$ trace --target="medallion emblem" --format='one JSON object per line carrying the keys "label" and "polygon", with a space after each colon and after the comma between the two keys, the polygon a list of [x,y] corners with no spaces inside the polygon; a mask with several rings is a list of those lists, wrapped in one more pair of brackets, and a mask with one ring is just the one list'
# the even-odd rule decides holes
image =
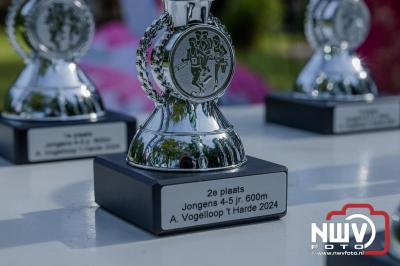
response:
{"label": "medallion emblem", "polygon": [[342,48],[352,50],[356,49],[364,42],[368,35],[370,30],[371,16],[368,8],[364,1],[360,0],[336,0],[332,1],[322,0],[317,1],[311,1],[308,8],[306,23],[306,34],[309,41],[315,49],[321,48],[326,45],[331,46],[344,47]]}
{"label": "medallion emblem", "polygon": [[355,49],[359,47],[365,40],[369,33],[370,29],[370,22],[371,18],[367,5],[362,1],[344,1],[338,8],[334,21],[335,29],[338,41],[346,41],[350,49]]}
{"label": "medallion emblem", "polygon": [[172,51],[171,69],[172,77],[172,81],[184,98],[190,99],[196,101],[204,101],[218,98],[222,94],[224,93],[233,75],[234,63],[233,50],[227,38],[214,28],[201,26],[192,28],[180,37]]}
{"label": "medallion emblem", "polygon": [[27,34],[30,42],[35,49],[40,52],[42,56],[53,59],[57,58],[68,59],[78,58],[85,53],[89,46],[94,33],[94,22],[93,17],[90,13],[88,7],[81,5],[79,1],[59,0],[41,0],[32,11],[27,20]]}

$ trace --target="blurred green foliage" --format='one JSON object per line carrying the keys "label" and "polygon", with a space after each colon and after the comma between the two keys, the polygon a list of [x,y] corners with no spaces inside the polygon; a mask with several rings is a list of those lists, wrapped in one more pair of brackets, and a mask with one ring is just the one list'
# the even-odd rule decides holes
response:
{"label": "blurred green foliage", "polygon": [[4,103],[5,97],[9,87],[16,78],[18,74],[23,68],[23,60],[20,58],[18,56],[10,45],[6,36],[4,29],[0,27],[0,109],[1,111]]}
{"label": "blurred green foliage", "polygon": [[282,29],[284,12],[282,0],[230,0],[225,2],[220,13],[221,18],[235,41],[235,44],[241,48],[252,44],[267,33],[276,32]]}
{"label": "blurred green foliage", "polygon": [[[302,0],[228,0],[214,2],[214,11],[227,27],[233,38],[239,61],[264,77],[267,83],[274,89],[291,89],[297,76],[310,54],[310,50],[307,45],[301,29],[306,1]],[[3,105],[3,100],[9,87],[23,67],[23,61],[17,55],[9,44],[3,29],[0,25],[0,111]]]}
{"label": "blurred green foliage", "polygon": [[[291,89],[299,72],[300,72],[310,54],[302,29],[303,27],[303,18],[306,1],[262,0],[227,0],[220,3],[216,10],[234,40],[239,61],[264,77],[266,82],[274,89]],[[291,8],[294,4],[298,10]]]}
{"label": "blurred green foliage", "polygon": [[266,35],[260,39],[251,49],[238,50],[237,55],[240,62],[248,67],[253,71],[263,76],[266,82],[272,89],[281,90],[288,90],[292,89],[298,74],[302,69],[311,54],[311,51],[305,40],[304,34],[277,33],[276,34]]}

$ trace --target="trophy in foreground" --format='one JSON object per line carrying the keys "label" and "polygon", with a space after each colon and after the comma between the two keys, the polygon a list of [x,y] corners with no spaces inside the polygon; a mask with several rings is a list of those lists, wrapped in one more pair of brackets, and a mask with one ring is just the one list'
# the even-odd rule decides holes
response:
{"label": "trophy in foreground", "polygon": [[369,33],[371,16],[368,8],[363,0],[311,0],[308,7],[305,29],[308,41],[315,50],[314,54],[299,76],[296,82],[294,93],[273,93],[267,100],[268,109],[267,116],[269,121],[327,134],[333,134],[380,129],[395,128],[400,127],[400,102],[398,97],[378,97],[378,92],[375,82],[355,50],[364,42]]}
{"label": "trophy in foreground", "polygon": [[[175,233],[190,230],[278,218],[286,215],[287,171],[285,167],[250,157],[246,157],[241,140],[218,108],[217,101],[225,92],[232,78],[235,64],[235,56],[231,38],[222,23],[209,12],[213,0],[165,0],[165,13],[147,29],[137,52],[137,66],[140,80],[143,88],[155,103],[155,110],[139,129],[133,139],[128,154],[106,156],[95,159],[95,197],[98,204],[117,215],[157,235]],[[159,89],[155,89],[149,76],[150,68]]]}
{"label": "trophy in foreground", "polygon": [[135,119],[105,111],[102,101],[93,84],[75,62],[89,49],[95,30],[94,18],[85,1],[81,0],[72,1],[68,0],[14,0],[10,7],[6,23],[9,40],[15,49],[25,62],[25,67],[10,89],[5,104],[0,120],[0,154],[15,163],[29,163],[87,157],[104,154],[127,151],[129,133],[134,132],[135,128]]}

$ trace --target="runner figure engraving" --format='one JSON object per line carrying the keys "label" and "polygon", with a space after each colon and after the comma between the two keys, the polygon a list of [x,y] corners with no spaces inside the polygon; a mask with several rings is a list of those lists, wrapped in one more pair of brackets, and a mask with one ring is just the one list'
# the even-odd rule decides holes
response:
{"label": "runner figure engraving", "polygon": [[[71,54],[72,51],[81,49],[82,44],[88,39],[90,26],[87,18],[80,16],[79,10],[76,6],[67,5],[61,1],[54,1],[52,2],[46,2],[47,6],[35,12],[39,12],[31,16],[31,18],[34,28],[32,28],[32,32],[30,35],[32,40],[36,40],[46,47],[46,49],[55,54],[59,54],[66,53]],[[32,20],[35,16],[36,20]]]}
{"label": "runner figure engraving", "polygon": [[176,52],[172,61],[172,66],[177,62],[172,78],[177,87],[182,89],[188,96],[195,97],[209,97],[220,92],[219,88],[223,87],[232,73],[232,64],[233,60],[230,55],[229,51],[229,46],[226,39],[212,31],[200,28],[183,36],[176,46]]}
{"label": "runner figure engraving", "polygon": [[224,73],[226,72],[227,66],[227,61],[225,58],[228,52],[222,44],[221,45],[220,38],[216,35],[213,39],[214,49],[215,69],[215,73],[216,87],[219,82],[219,74],[220,70]]}
{"label": "runner figure engraving", "polygon": [[[199,48],[198,50],[196,39],[192,38],[190,40],[189,39],[190,47],[187,52],[187,58],[182,59],[182,62],[186,63],[186,62],[190,63],[191,70],[192,74],[192,84],[197,87],[202,91],[204,85],[205,84],[200,81],[200,77],[202,72],[203,64],[201,63],[202,61],[201,56],[204,56],[204,54]],[[188,64],[184,64],[182,68],[178,69],[181,70]]]}

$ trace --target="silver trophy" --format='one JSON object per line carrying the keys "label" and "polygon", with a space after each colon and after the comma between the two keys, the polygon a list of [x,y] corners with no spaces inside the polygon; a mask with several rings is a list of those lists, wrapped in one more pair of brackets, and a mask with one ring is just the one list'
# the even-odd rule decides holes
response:
{"label": "silver trophy", "polygon": [[315,50],[315,53],[298,78],[295,91],[298,92],[297,96],[317,99],[356,100],[372,100],[377,94],[377,88],[375,83],[359,56],[356,54],[356,50],[365,40],[368,35],[370,28],[370,12],[363,0],[311,0],[308,7],[306,22],[306,34],[309,42]]}
{"label": "silver trophy", "polygon": [[[217,18],[210,14],[210,8],[213,0],[164,0],[165,13],[149,27],[141,41],[137,54],[137,67],[142,87],[155,103],[155,109],[134,137],[129,150],[127,160],[131,166],[153,170],[170,171],[206,171],[227,169],[238,167],[246,163],[246,157],[241,140],[235,132],[233,127],[222,114],[217,104],[218,98],[224,94],[232,78],[235,64],[235,56],[231,38],[224,27]],[[150,82],[149,67],[158,86],[159,91]],[[153,46],[150,63],[148,50]]]}
{"label": "silver trophy", "polygon": [[397,211],[392,217],[391,235],[391,245],[390,243],[391,249],[391,253],[396,259],[400,260],[400,208],[398,208]]}
{"label": "silver trophy", "polygon": [[95,26],[93,17],[85,1],[81,0],[13,0],[7,18],[7,32],[10,40],[15,49],[24,60],[26,65],[24,69],[12,86],[6,100],[3,117],[20,120],[33,121],[59,121],[95,118],[104,115],[103,103],[93,84],[77,65],[75,61],[85,53],[89,47],[94,34]]}

